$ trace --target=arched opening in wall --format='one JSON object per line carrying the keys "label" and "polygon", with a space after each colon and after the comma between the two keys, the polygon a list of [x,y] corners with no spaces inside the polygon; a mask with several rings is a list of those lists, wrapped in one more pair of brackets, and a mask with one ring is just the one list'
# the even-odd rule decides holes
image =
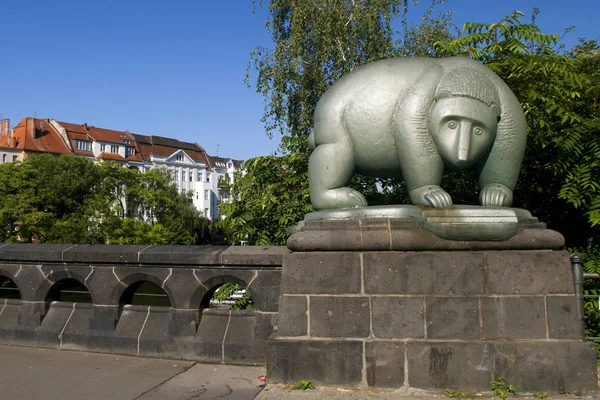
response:
{"label": "arched opening in wall", "polygon": [[21,299],[20,291],[18,287],[14,281],[10,277],[0,275],[0,298],[9,299]]}
{"label": "arched opening in wall", "polygon": [[121,296],[119,303],[121,310],[124,305],[160,306],[165,307],[171,307],[171,303],[168,295],[160,286],[152,282],[146,281],[139,281],[132,284],[127,288],[125,290]]}
{"label": "arched opening in wall", "polygon": [[92,303],[92,298],[88,289],[84,284],[73,278],[68,278],[57,281],[53,284],[46,295],[45,300],[47,304],[55,301],[79,303]]}
{"label": "arched opening in wall", "polygon": [[238,283],[226,282],[226,283],[213,287],[206,297],[209,301],[204,303],[201,308],[236,310],[255,310],[256,308],[255,304],[249,293],[244,286]]}

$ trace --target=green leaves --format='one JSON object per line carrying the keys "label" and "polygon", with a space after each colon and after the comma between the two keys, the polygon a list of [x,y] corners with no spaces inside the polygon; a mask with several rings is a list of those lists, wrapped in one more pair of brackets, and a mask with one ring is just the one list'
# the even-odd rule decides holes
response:
{"label": "green leaves", "polygon": [[161,170],[151,170],[144,174],[112,163],[95,163],[85,158],[68,155],[57,157],[45,154],[29,157],[25,162],[0,165],[0,241],[11,242],[165,244],[192,244],[200,240],[206,229],[206,222],[191,205],[186,194],[179,194],[168,173]]}

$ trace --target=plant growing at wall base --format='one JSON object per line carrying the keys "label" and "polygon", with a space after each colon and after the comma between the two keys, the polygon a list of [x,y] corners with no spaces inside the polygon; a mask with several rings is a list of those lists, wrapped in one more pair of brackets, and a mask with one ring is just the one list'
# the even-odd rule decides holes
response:
{"label": "plant growing at wall base", "polygon": [[505,377],[501,376],[496,380],[491,381],[491,388],[495,395],[502,399],[506,399],[510,393],[516,396],[516,391],[514,387],[510,383],[507,387]]}
{"label": "plant growing at wall base", "polygon": [[477,397],[479,397],[471,393],[463,391],[454,391],[450,389],[446,389],[444,396],[449,398],[462,399],[473,399]]}
{"label": "plant growing at wall base", "polygon": [[311,381],[307,380],[300,380],[298,384],[293,387],[293,389],[298,390],[311,390],[315,389],[315,388],[314,384]]}

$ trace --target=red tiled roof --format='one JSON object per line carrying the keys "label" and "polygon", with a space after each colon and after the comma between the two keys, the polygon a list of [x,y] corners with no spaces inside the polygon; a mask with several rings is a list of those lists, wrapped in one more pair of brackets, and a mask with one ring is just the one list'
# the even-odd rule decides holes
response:
{"label": "red tiled roof", "polygon": [[97,157],[100,159],[107,160],[120,161],[125,162],[126,160],[125,158],[118,154],[114,153],[103,152]]}
{"label": "red tiled roof", "polygon": [[18,125],[14,127],[13,134],[10,133],[0,138],[0,146],[12,148],[26,151],[57,153],[55,154],[69,153],[70,151],[59,135],[47,120],[30,118],[24,118]]}
{"label": "red tiled roof", "polygon": [[122,144],[126,141],[132,142],[135,140],[127,131],[119,131],[96,127],[85,124],[80,125],[69,123],[59,122],[67,131],[68,134],[80,134],[89,136],[92,140]]}

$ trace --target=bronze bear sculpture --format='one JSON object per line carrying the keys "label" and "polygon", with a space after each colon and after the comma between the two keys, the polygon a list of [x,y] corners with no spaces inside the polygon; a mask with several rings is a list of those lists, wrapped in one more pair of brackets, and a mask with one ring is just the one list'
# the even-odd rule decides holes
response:
{"label": "bronze bear sculpture", "polygon": [[526,141],[526,122],[521,106],[509,87],[492,71],[478,62],[460,57],[436,59],[430,58],[408,57],[376,61],[357,68],[334,84],[320,99],[314,112],[314,128],[309,138],[309,146],[313,149],[308,168],[311,202],[315,210],[335,209],[367,206],[364,195],[346,186],[355,172],[375,177],[398,177],[405,180],[412,204],[440,208],[452,206],[452,198],[440,186],[444,169],[455,170],[474,166],[477,170],[480,189],[480,201],[483,206],[510,206],[524,153]]}

